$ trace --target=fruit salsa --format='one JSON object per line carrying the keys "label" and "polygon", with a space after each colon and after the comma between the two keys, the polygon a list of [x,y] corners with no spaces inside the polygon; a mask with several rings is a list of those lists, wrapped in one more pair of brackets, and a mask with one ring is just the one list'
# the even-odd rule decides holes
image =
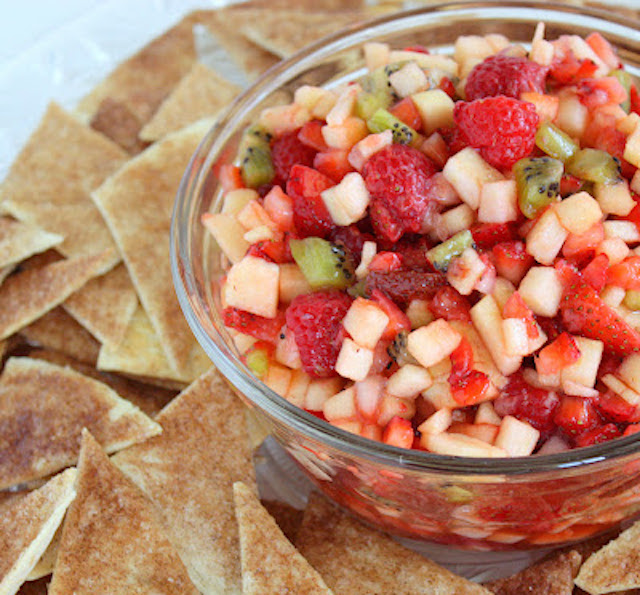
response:
{"label": "fruit salsa", "polygon": [[636,84],[610,44],[599,33],[546,40],[540,23],[528,50],[500,35],[458,37],[452,57],[433,53],[419,45],[396,50],[381,42],[364,46],[367,74],[334,88],[299,86],[291,104],[267,108],[243,134],[236,162],[216,169],[224,192],[221,211],[201,217],[229,263],[221,283],[222,317],[249,369],[277,394],[337,427],[393,446],[468,457],[508,457],[558,452],[632,434],[640,429],[640,194],[640,100]]}

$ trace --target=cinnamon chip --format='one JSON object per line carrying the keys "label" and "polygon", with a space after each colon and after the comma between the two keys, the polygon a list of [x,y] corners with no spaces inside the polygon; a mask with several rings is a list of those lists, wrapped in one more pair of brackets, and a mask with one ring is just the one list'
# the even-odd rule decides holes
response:
{"label": "cinnamon chip", "polygon": [[43,252],[63,242],[63,236],[45,231],[32,225],[22,223],[8,217],[0,217],[0,269],[15,264],[35,254]]}

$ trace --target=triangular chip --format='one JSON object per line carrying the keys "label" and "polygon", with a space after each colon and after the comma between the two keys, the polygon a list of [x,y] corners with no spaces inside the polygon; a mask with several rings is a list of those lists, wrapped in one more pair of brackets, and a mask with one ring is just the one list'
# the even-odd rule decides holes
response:
{"label": "triangular chip", "polygon": [[138,135],[143,125],[133,112],[129,110],[125,104],[117,101],[110,97],[106,97],[101,102],[90,121],[91,128],[103,134],[112,140],[128,153],[134,155],[142,151],[148,145],[139,139]]}
{"label": "triangular chip", "polygon": [[41,268],[22,271],[11,276],[0,287],[0,339],[7,337],[34,321],[66,300],[69,296],[80,288],[90,279],[103,272],[112,261],[112,251],[108,250],[101,254],[73,258],[52,263]]}
{"label": "triangular chip", "polygon": [[117,345],[121,342],[138,303],[137,296],[125,266],[121,263],[103,275],[92,279],[65,301],[63,306],[82,326],[88,330],[103,344]]}
{"label": "triangular chip", "polygon": [[141,302],[159,338],[173,370],[179,374],[185,374],[191,350],[195,341],[180,308],[175,292],[170,270],[169,242],[172,211],[176,193],[191,156],[211,125],[211,121],[204,120],[166,137],[131,160],[95,192],[93,196],[117,243]]}
{"label": "triangular chip", "polygon": [[140,132],[140,137],[144,140],[153,142],[198,120],[205,117],[214,116],[233,101],[240,92],[240,88],[226,80],[202,64],[197,62],[162,104],[152,118]]}
{"label": "triangular chip", "polygon": [[369,595],[373,593],[392,593],[396,595],[436,594],[440,595],[490,595],[489,591],[479,585],[457,576],[446,569],[414,552],[403,547],[387,536],[366,526],[339,510],[322,497],[312,492],[296,542],[297,549],[322,576],[327,584],[334,592],[352,595]]}
{"label": "triangular chip", "polygon": [[66,510],[76,494],[74,486],[76,477],[76,470],[72,468],[54,477],[42,487],[29,493],[15,501],[11,501],[0,505],[0,593],[7,595],[16,593],[47,548],[63,518]]}
{"label": "triangular chip", "polygon": [[538,593],[542,595],[572,595],[574,587],[574,579],[580,566],[582,558],[578,552],[571,550],[570,551],[555,553],[528,567],[514,575],[490,582],[484,585],[495,595],[518,595],[522,593]]}
{"label": "triangular chip", "polygon": [[77,496],[67,513],[55,567],[49,590],[49,595],[113,595],[138,593],[197,595],[198,591],[192,584],[178,555],[161,528],[157,514],[152,505],[136,486],[115,467],[89,432],[84,429],[78,468]]}
{"label": "triangular chip", "polygon": [[138,307],[134,313],[121,343],[115,346],[105,344],[101,347],[97,363],[97,368],[105,371],[112,371],[148,379],[161,379],[177,381],[184,385],[190,383],[212,366],[211,362],[197,342],[193,342],[187,363],[182,374],[177,374],[171,367],[156,333],[146,313],[142,308]]}
{"label": "triangular chip", "polygon": [[62,531],[62,523],[56,531],[47,548],[38,561],[30,573],[27,579],[29,581],[35,581],[42,577],[52,574],[54,567]]}
{"label": "triangular chip", "polygon": [[24,337],[30,344],[59,352],[82,362],[95,365],[97,361],[100,348],[98,341],[60,306],[48,312],[29,325],[20,330],[20,336]]}
{"label": "triangular chip", "polygon": [[[124,163],[128,156],[125,152],[107,138],[76,120],[59,106],[51,103],[39,125],[13,163],[0,191],[4,208],[15,218],[63,236],[65,240],[56,248],[67,257],[92,255],[115,247],[108,229],[88,195]],[[112,265],[120,258],[114,250]]]}
{"label": "triangular chip", "polygon": [[156,505],[163,518],[167,533],[188,569],[193,582],[203,594],[240,593],[240,567],[238,533],[235,517],[232,486],[235,481],[242,481],[255,488],[253,464],[247,440],[243,405],[216,370],[212,370],[191,385],[155,417],[163,428],[162,434],[118,453],[113,459],[114,463],[131,478]]}
{"label": "triangular chip", "polygon": [[32,225],[26,224],[7,217],[0,217],[0,267],[2,268],[19,262],[35,254],[43,252],[61,243],[64,238],[60,235],[48,232]]}
{"label": "triangular chip", "polygon": [[638,521],[587,559],[581,567],[575,580],[575,584],[589,593],[605,593],[640,588],[640,521]]}
{"label": "triangular chip", "polygon": [[288,540],[252,491],[244,483],[238,482],[234,484],[234,494],[241,549],[243,595],[262,595],[267,593],[328,594],[333,593],[326,585],[320,575],[305,559]]}
{"label": "triangular chip", "polygon": [[44,477],[76,462],[79,450],[80,434],[83,427],[89,428],[108,452],[114,452],[159,433],[162,428],[104,384],[69,369],[26,357],[9,358],[0,379],[0,453],[0,489]]}

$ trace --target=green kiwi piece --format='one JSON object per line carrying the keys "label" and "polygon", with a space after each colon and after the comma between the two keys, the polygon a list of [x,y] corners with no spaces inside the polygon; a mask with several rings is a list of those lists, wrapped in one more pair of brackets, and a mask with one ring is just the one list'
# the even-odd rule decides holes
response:
{"label": "green kiwi piece", "polygon": [[535,142],[538,147],[548,155],[563,162],[563,163],[570,159],[579,148],[579,146],[572,138],[559,128],[550,122],[546,121],[540,126],[535,136]]}
{"label": "green kiwi piece", "polygon": [[391,64],[375,70],[360,79],[360,83],[362,90],[359,94],[356,100],[356,115],[365,120],[369,119],[379,108],[385,109],[389,107],[395,99],[394,91],[389,81],[389,75],[398,70],[401,65]]}
{"label": "green kiwi piece", "polygon": [[375,133],[379,133],[389,129],[392,131],[393,139],[394,143],[414,146],[418,146],[421,142],[422,138],[419,133],[386,110],[384,109],[378,109],[371,118],[367,120],[367,126],[370,132]]}
{"label": "green kiwi piece", "polygon": [[355,277],[352,265],[342,247],[320,238],[314,237],[310,237],[303,239],[290,241],[291,254],[309,283],[312,289],[316,290],[323,289],[344,289],[352,285]]}
{"label": "green kiwi piece", "polygon": [[257,188],[263,185],[269,184],[273,179],[275,175],[275,170],[273,165],[270,145],[271,135],[258,126],[251,126],[246,131],[241,141],[239,151],[241,158],[240,168],[243,181],[246,186],[250,188]]}
{"label": "green kiwi piece", "polygon": [[610,76],[614,76],[621,84],[627,92],[627,99],[620,104],[626,113],[629,113],[631,104],[630,99],[630,93],[631,87],[633,83],[633,79],[630,73],[622,69],[617,69],[610,72]]}
{"label": "green kiwi piece", "polygon": [[529,219],[534,219],[542,209],[556,200],[558,196],[561,180],[564,170],[563,164],[560,160],[549,157],[538,157],[536,158],[524,158],[518,161],[513,167],[516,182],[519,206],[522,213]]}
{"label": "green kiwi piece", "polygon": [[250,371],[259,379],[263,379],[268,372],[270,359],[266,349],[258,347],[252,347],[245,355],[245,362]]}
{"label": "green kiwi piece", "polygon": [[622,303],[628,308],[635,311],[640,310],[640,291],[634,290],[628,290]]}
{"label": "green kiwi piece", "polygon": [[474,245],[472,233],[467,229],[456,234],[447,240],[427,251],[426,256],[436,269],[445,272],[453,258],[460,256],[465,249]]}
{"label": "green kiwi piece", "polygon": [[408,364],[418,364],[417,360],[408,352],[408,332],[404,330],[397,334],[387,349],[388,355],[400,366]]}
{"label": "green kiwi piece", "polygon": [[566,164],[567,172],[577,177],[590,182],[608,184],[617,183],[621,178],[619,162],[612,156],[608,152],[596,149],[589,148],[585,148],[577,151]]}

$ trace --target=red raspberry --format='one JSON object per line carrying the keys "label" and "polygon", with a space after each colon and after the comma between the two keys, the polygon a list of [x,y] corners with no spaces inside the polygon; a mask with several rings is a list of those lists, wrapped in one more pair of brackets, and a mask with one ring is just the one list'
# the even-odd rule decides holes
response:
{"label": "red raspberry", "polygon": [[295,226],[300,237],[316,236],[325,238],[335,225],[320,195],[323,191],[334,185],[333,181],[318,171],[303,165],[295,165],[291,168],[289,180],[286,185],[286,192],[293,202],[293,217]]}
{"label": "red raspberry", "polygon": [[327,377],[335,375],[335,364],[340,350],[343,337],[342,321],[350,306],[352,300],[346,293],[335,291],[323,291],[296,296],[286,311],[286,319],[287,327],[293,332],[304,370],[313,377]]}
{"label": "red raspberry", "polygon": [[523,57],[519,57],[497,54],[487,58],[473,68],[468,76],[465,88],[466,101],[471,101],[485,97],[503,95],[519,99],[522,92],[531,92],[545,93],[545,80],[549,69]]}
{"label": "red raspberry", "polygon": [[540,120],[533,104],[503,96],[498,96],[467,102],[458,102],[454,109],[454,120],[468,140],[471,146],[478,149],[485,160],[496,168],[510,168],[520,159],[529,155],[535,147],[535,136]]}
{"label": "red raspberry", "polygon": [[312,167],[316,151],[299,140],[298,135],[300,129],[287,133],[273,141],[271,147],[272,159],[276,175],[274,183],[284,185],[289,178],[291,168],[297,164]]}
{"label": "red raspberry", "polygon": [[422,153],[408,146],[397,144],[392,144],[375,153],[364,165],[363,174],[367,188],[371,194],[370,215],[374,231],[378,237],[395,242],[406,232],[419,232],[430,202],[428,195],[428,180],[436,171],[435,165]]}

